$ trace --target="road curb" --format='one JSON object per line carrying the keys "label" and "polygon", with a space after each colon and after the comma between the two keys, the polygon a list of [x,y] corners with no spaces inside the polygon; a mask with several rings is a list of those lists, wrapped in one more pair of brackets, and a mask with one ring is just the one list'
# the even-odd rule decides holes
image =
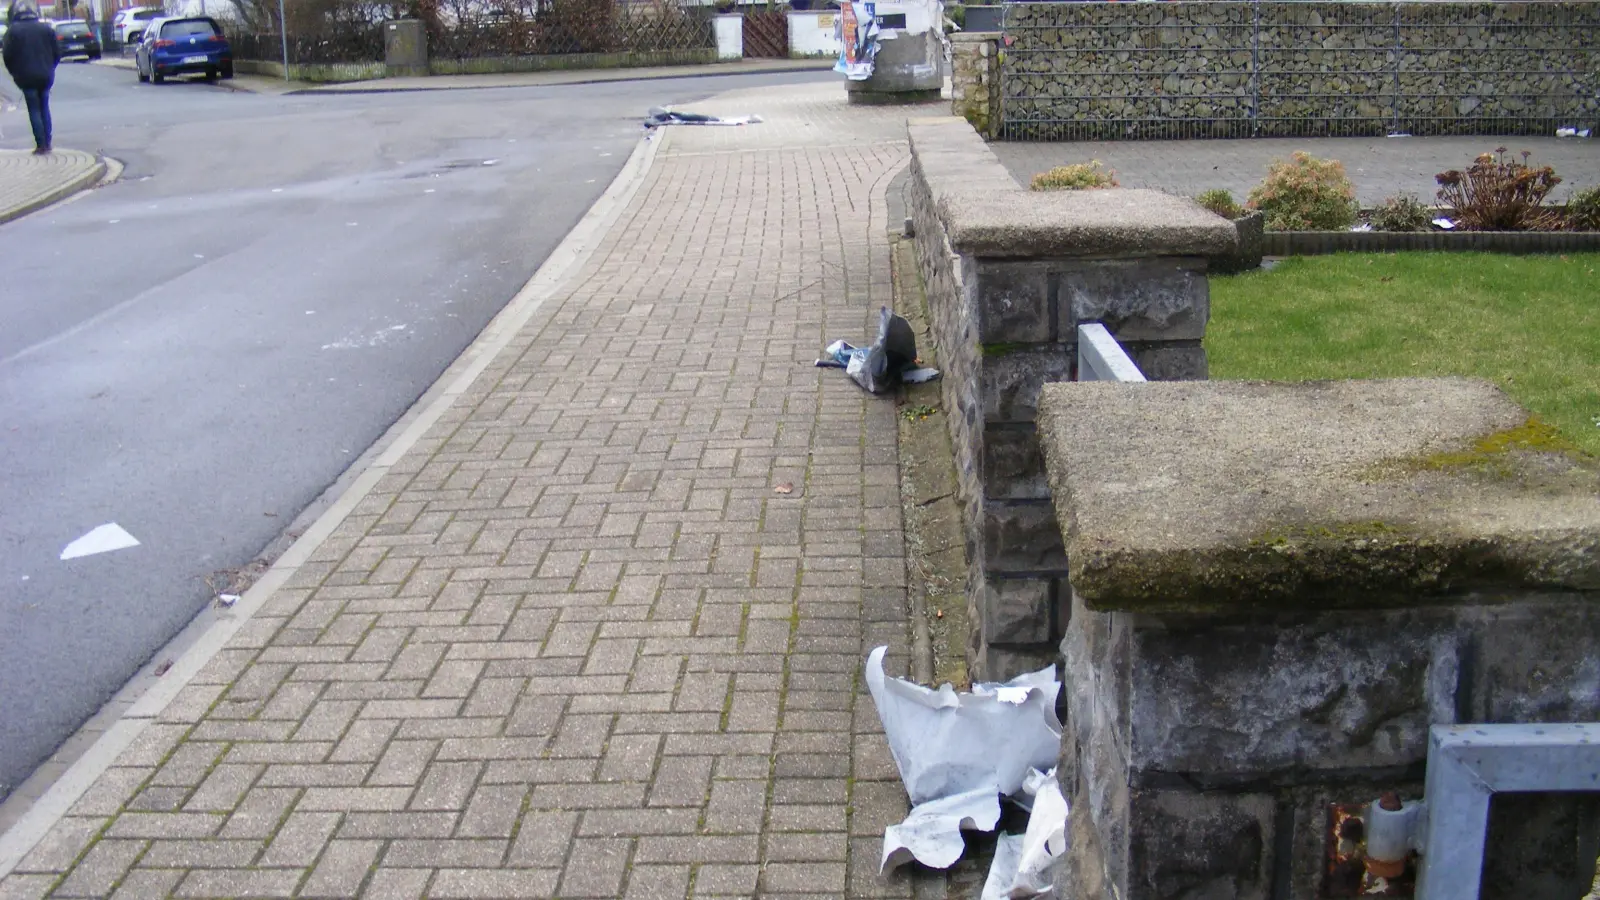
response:
{"label": "road curb", "polygon": [[0,210],[0,224],[6,223],[59,202],[98,184],[107,172],[106,158],[97,155],[95,165],[65,184],[51,191],[6,210]]}
{"label": "road curb", "polygon": [[228,614],[213,624],[180,654],[159,681],[136,700],[0,837],[0,879],[6,878],[118,757],[138,737],[205,666],[339,526],[396,462],[426,434],[506,347],[549,297],[576,275],[620,217],[652,168],[661,138],[649,135],[640,141],[612,183],[525,284],[419,400],[396,423],[399,432],[314,522],[237,601]]}
{"label": "road curb", "polygon": [[[285,95],[346,95],[506,89],[510,88],[551,87],[719,77],[734,77],[751,75],[802,74],[832,71],[832,63],[819,63],[815,66],[777,66],[748,68],[735,71],[716,71],[717,64],[707,64],[703,69],[685,73],[653,74],[647,69],[639,69],[641,74],[610,78],[593,77],[546,83],[453,86],[449,84],[431,86],[350,88],[322,86],[285,92]],[[375,79],[358,83],[369,84],[383,80]],[[591,71],[618,71],[617,68]],[[454,76],[434,76],[442,79]]]}

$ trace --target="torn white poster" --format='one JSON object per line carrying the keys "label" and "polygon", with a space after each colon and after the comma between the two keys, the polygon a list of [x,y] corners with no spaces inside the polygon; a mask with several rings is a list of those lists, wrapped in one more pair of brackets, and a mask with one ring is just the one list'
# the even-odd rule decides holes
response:
{"label": "torn white poster", "polygon": [[68,560],[138,546],[140,542],[116,523],[108,523],[97,527],[81,537],[68,544],[61,553],[60,560]]}
{"label": "torn white poster", "polygon": [[648,111],[645,123],[647,129],[671,125],[728,126],[739,126],[762,123],[763,119],[758,115],[716,116],[703,114],[679,112],[667,108],[653,107]]}
{"label": "torn white poster", "polygon": [[1026,831],[1023,835],[999,835],[995,853],[980,900],[1039,900],[1053,896],[1052,863],[1065,849],[1065,828],[1068,806],[1061,792],[1054,768],[1047,773],[1036,770],[1030,772],[1019,795],[1011,801],[1031,810]]}
{"label": "torn white poster", "polygon": [[1021,856],[1024,836],[1020,835],[1000,834],[997,839],[993,859],[980,896],[980,900],[1009,900],[1011,887],[1015,877]]}
{"label": "torn white poster", "polygon": [[852,2],[848,0],[840,0],[840,12],[836,27],[836,34],[841,46],[840,55],[834,69],[853,81],[867,80],[872,74],[878,46],[879,28],[875,2]]}
{"label": "torn white poster", "polygon": [[883,660],[887,647],[878,647],[867,657],[865,676],[913,809],[902,824],[886,829],[882,871],[914,859],[934,868],[945,868],[957,861],[965,847],[961,829],[991,830],[999,820],[999,797],[1020,792],[1030,769],[1052,769],[1060,748],[1061,727],[1054,709],[1059,687],[1054,666],[1018,677],[1004,684],[978,683],[970,693],[958,693],[948,683],[935,690],[884,675]]}

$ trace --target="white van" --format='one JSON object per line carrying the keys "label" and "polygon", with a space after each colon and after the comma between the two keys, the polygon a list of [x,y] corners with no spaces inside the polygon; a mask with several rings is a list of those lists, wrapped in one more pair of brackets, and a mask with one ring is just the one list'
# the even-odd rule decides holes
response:
{"label": "white van", "polygon": [[113,19],[113,32],[116,40],[124,44],[137,43],[142,35],[148,22],[163,14],[163,9],[159,8],[131,8],[118,11]]}

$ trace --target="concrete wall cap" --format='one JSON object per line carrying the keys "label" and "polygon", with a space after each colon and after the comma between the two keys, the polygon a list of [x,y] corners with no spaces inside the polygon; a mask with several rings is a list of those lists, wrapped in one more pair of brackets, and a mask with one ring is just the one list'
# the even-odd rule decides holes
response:
{"label": "concrete wall cap", "polygon": [[917,169],[934,200],[935,210],[956,252],[980,257],[1041,258],[1163,256],[1210,256],[1231,252],[1237,245],[1237,228],[1188,199],[1146,189],[1033,192],[1018,185],[991,149],[964,119],[957,117],[930,117],[910,120],[907,131]]}
{"label": "concrete wall cap", "polygon": [[952,247],[959,253],[981,257],[1013,257],[1056,258],[1093,257],[1209,256],[1233,251],[1237,245],[1236,226],[1187,199],[1148,189],[1115,189],[1037,192],[1019,190],[981,195],[969,192],[937,194],[941,220],[945,223]]}
{"label": "concrete wall cap", "polygon": [[1059,521],[1065,537],[1073,586],[1090,608],[1209,613],[1267,610],[1402,607],[1444,602],[1472,595],[1481,601],[1534,590],[1568,591],[1574,597],[1600,602],[1600,465],[1484,380],[1450,378],[1298,383],[1228,382],[1077,383],[1046,385],[1041,397],[1039,426]]}

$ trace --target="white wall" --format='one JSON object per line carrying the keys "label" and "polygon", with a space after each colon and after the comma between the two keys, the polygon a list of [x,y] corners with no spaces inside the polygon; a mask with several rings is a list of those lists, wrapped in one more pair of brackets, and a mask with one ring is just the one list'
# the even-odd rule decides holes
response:
{"label": "white wall", "polygon": [[788,17],[790,56],[837,56],[841,50],[841,44],[836,35],[837,9],[809,11],[789,11]]}
{"label": "white wall", "polygon": [[734,60],[741,59],[743,55],[742,37],[743,33],[743,16],[738,14],[725,14],[714,17],[718,60]]}

